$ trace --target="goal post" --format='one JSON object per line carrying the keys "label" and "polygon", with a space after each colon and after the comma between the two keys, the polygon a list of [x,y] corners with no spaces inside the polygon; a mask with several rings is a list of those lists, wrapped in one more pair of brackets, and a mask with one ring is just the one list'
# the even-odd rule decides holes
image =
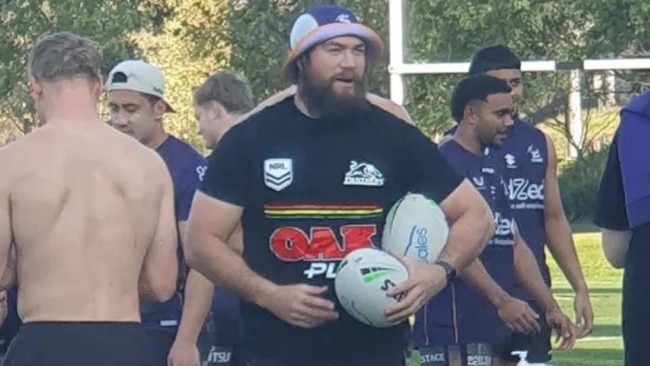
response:
{"label": "goal post", "polygon": [[[388,71],[390,75],[390,99],[399,105],[403,105],[406,93],[402,76],[418,74],[464,74],[468,72],[471,63],[467,62],[404,63],[404,0],[389,0],[389,60]],[[536,60],[523,61],[521,66],[522,72],[540,72],[573,71],[575,75],[571,78],[579,77],[577,70],[590,71],[633,70],[650,69],[650,58],[624,58],[622,59],[588,59],[577,61]],[[575,136],[580,136],[582,129],[582,123],[580,113],[580,91],[578,90],[572,93],[571,100],[579,105],[574,106],[576,111],[571,117],[570,126]],[[578,155],[576,151],[571,151],[570,156]]]}

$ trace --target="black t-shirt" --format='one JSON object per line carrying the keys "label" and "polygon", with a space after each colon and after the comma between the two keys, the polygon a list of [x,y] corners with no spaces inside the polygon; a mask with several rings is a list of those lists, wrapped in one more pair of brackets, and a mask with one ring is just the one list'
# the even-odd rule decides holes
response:
{"label": "black t-shirt", "polygon": [[[297,110],[292,97],[258,113],[234,127],[226,134],[210,157],[202,191],[215,198],[243,207],[242,225],[244,241],[243,259],[256,273],[278,284],[304,283],[329,286],[328,298],[335,300],[333,281],[337,265],[346,254],[355,249],[372,246],[379,247],[385,216],[391,205],[408,192],[421,193],[441,203],[464,179],[448,164],[433,142],[414,127],[374,106],[343,121],[328,121],[309,118]],[[392,328],[373,328],[354,320],[336,303],[341,317],[336,321],[310,330],[293,327],[277,318],[266,310],[245,302],[241,309],[245,342],[255,355],[303,362],[331,362],[357,360],[399,352],[403,349],[406,323]]]}
{"label": "black t-shirt", "polygon": [[618,151],[618,133],[616,133],[609,148],[608,158],[602,175],[597,197],[596,207],[594,221],[596,225],[602,228],[613,230],[624,231],[629,229],[627,214],[625,203],[625,197]]}

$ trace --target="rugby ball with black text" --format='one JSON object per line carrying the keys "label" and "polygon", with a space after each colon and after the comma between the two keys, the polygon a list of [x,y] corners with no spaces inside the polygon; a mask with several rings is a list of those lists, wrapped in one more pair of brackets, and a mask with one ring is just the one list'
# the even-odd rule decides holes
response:
{"label": "rugby ball with black text", "polygon": [[437,260],[445,245],[449,234],[449,227],[443,212],[436,202],[421,194],[408,193],[391,207],[387,215],[382,238],[382,245],[383,249],[401,254],[407,257],[426,263],[433,263]]}
{"label": "rugby ball with black text", "polygon": [[401,296],[392,297],[387,295],[388,290],[408,279],[408,271],[396,258],[381,250],[372,248],[362,248],[349,253],[341,262],[338,268],[334,283],[336,296],[347,313],[357,320],[367,325],[380,328],[392,326],[387,320],[384,313],[387,308],[400,300]]}

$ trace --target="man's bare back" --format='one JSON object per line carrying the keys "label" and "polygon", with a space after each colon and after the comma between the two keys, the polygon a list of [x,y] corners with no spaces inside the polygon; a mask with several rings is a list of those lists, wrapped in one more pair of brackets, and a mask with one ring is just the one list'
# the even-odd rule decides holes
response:
{"label": "man's bare back", "polygon": [[173,208],[173,196],[169,174],[162,161],[155,152],[143,146],[133,139],[98,121],[92,122],[49,124],[0,150],[0,170],[2,174],[0,185],[0,199],[9,202],[11,228],[16,255],[16,271],[19,288],[19,313],[23,322],[46,321],[139,321],[139,294],[162,302],[172,296],[176,283],[177,266],[176,255],[177,236]]}

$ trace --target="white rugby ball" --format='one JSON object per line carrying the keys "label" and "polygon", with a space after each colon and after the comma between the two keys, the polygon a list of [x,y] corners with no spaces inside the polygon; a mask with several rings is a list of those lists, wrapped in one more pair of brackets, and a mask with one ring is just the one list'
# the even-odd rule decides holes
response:
{"label": "white rugby ball", "polygon": [[433,263],[437,260],[447,241],[449,233],[449,227],[443,212],[436,202],[421,194],[408,193],[391,207],[387,215],[382,238],[382,245],[383,249],[398,253],[410,258],[426,263]]}
{"label": "white rugby ball", "polygon": [[384,314],[385,309],[399,301],[399,296],[391,297],[386,294],[389,289],[407,280],[408,276],[408,271],[397,259],[382,250],[371,248],[362,248],[349,253],[341,262],[338,268],[334,284],[337,298],[346,312],[359,321],[368,325],[379,328],[391,326]]}

